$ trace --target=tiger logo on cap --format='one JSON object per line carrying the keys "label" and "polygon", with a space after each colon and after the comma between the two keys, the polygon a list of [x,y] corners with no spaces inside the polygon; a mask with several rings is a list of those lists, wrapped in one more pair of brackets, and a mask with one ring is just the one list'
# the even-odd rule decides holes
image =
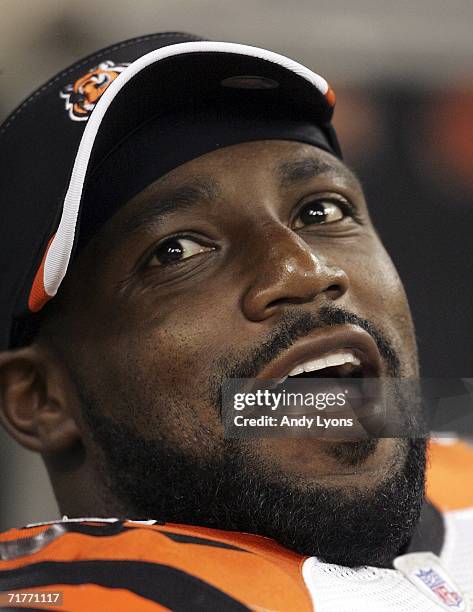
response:
{"label": "tiger logo on cap", "polygon": [[67,85],[60,93],[61,98],[65,99],[65,108],[69,115],[70,119],[77,121],[86,121],[92,112],[100,98],[109,86],[130,63],[122,63],[116,64],[112,61],[104,61],[79,78],[72,84]]}

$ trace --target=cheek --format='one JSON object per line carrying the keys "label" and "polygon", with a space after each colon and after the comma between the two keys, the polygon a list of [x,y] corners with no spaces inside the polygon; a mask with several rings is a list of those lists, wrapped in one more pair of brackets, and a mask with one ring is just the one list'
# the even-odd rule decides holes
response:
{"label": "cheek", "polygon": [[106,404],[106,409],[117,418],[129,420],[131,415],[134,425],[142,434],[151,438],[165,438],[183,448],[197,445],[203,452],[217,442],[221,428],[215,386],[211,383],[215,375],[213,364],[225,349],[225,336],[228,331],[228,319],[218,315],[223,311],[214,306],[209,317],[209,300],[195,295],[187,305],[183,300],[168,299],[159,306],[150,296],[148,303],[141,301],[134,310],[129,308],[117,309],[99,343],[95,337],[94,346],[100,347],[94,356],[96,380],[100,381],[100,397]]}
{"label": "cheek", "polygon": [[345,268],[350,280],[350,298],[354,304],[355,312],[368,319],[381,330],[391,343],[401,359],[405,375],[415,375],[417,371],[417,350],[411,314],[406,294],[401,280],[391,259],[378,239],[373,239],[371,248],[361,249],[359,259],[350,261]]}

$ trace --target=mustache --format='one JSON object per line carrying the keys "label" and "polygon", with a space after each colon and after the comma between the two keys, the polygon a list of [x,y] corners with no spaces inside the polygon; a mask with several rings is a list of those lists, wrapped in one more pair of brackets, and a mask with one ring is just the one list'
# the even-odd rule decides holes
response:
{"label": "mustache", "polygon": [[279,356],[281,352],[289,348],[298,340],[308,335],[314,330],[348,324],[357,325],[371,335],[374,340],[391,376],[397,378],[401,375],[400,360],[393,346],[380,330],[370,321],[344,309],[330,305],[322,307],[317,314],[306,312],[298,313],[294,312],[286,314],[278,323],[271,333],[269,338],[252,351],[245,359],[231,362],[226,356],[219,365],[218,370],[222,372],[222,378],[255,378],[261,370]]}

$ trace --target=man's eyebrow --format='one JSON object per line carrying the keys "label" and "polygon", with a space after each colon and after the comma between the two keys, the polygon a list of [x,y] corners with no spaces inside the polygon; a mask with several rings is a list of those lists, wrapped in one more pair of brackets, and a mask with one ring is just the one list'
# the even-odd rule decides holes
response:
{"label": "man's eyebrow", "polygon": [[281,188],[288,188],[298,183],[309,179],[321,174],[342,174],[338,167],[327,162],[310,157],[306,157],[289,161],[283,163],[277,167],[276,171],[280,184]]}
{"label": "man's eyebrow", "polygon": [[172,213],[193,208],[204,202],[208,202],[216,200],[220,193],[217,183],[208,177],[200,177],[189,180],[184,184],[168,192],[163,196],[154,196],[151,194],[145,198],[145,203],[141,209],[124,222],[123,230],[126,234],[134,232],[145,226],[162,221],[166,216]]}

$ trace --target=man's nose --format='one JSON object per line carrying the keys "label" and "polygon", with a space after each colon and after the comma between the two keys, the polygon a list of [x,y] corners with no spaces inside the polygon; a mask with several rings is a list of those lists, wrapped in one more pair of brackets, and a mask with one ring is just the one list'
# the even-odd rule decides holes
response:
{"label": "man's nose", "polygon": [[257,249],[252,260],[252,281],[244,296],[242,308],[247,319],[254,321],[260,321],[270,317],[289,305],[308,303],[322,296],[327,300],[334,301],[344,295],[349,285],[348,276],[340,267],[328,263],[323,256],[317,254],[317,247],[311,247],[297,234],[289,228],[280,228],[263,237],[259,236]]}

